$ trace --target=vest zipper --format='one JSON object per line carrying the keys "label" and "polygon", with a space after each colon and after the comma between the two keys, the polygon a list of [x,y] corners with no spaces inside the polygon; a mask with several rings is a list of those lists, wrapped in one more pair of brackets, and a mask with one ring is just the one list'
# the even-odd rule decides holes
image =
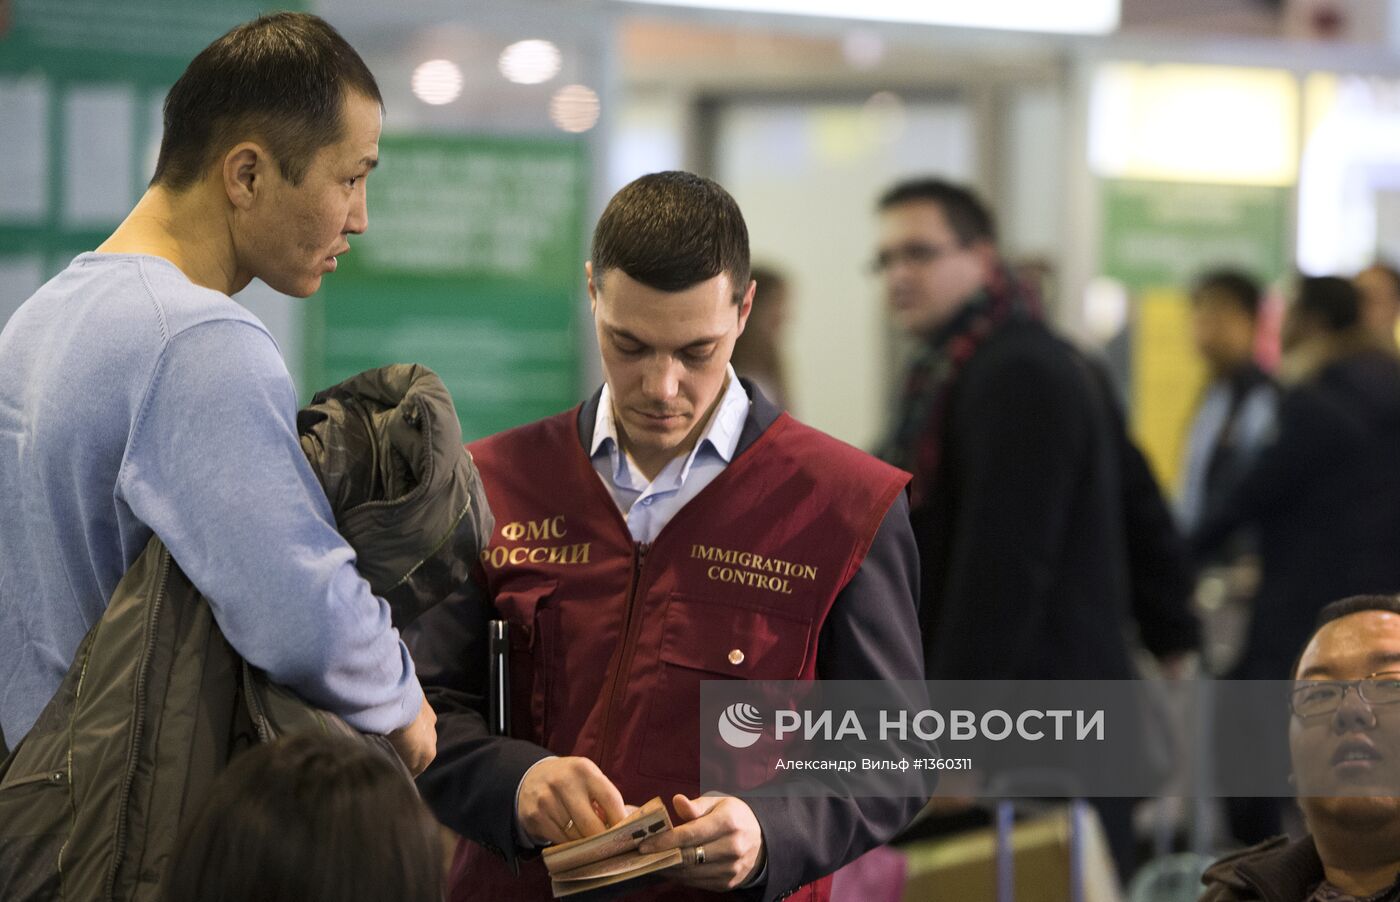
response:
{"label": "vest zipper", "polygon": [[[129,763],[134,756],[144,731],[145,719],[146,684],[149,665],[156,641],[156,627],[166,592],[166,585],[172,559],[169,550],[163,551],[157,587],[147,624],[145,645],[139,667],[136,691],[136,715],[128,755]],[[123,777],[119,794],[117,809],[119,813],[115,834],[113,863],[104,882],[102,899],[110,899],[113,895],[117,873],[126,850],[128,821],[127,810],[131,786],[135,775],[135,766],[130,764]]]}
{"label": "vest zipper", "polygon": [[624,674],[628,673],[635,648],[634,626],[641,619],[634,616],[642,571],[652,543],[635,543],[633,568],[623,627],[622,640],[617,669],[613,676],[603,728],[603,754],[599,763],[604,767],[611,758],[613,743],[611,728],[614,711],[619,703]]}

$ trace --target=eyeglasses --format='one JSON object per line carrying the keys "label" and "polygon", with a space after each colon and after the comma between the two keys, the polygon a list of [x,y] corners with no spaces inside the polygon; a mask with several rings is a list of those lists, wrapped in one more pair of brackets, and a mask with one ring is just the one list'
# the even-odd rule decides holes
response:
{"label": "eyeglasses", "polygon": [[963,248],[959,245],[945,245],[941,246],[922,243],[909,243],[899,247],[882,250],[869,265],[872,273],[878,275],[882,274],[903,262],[916,266],[924,266]]}
{"label": "eyeglasses", "polygon": [[1290,706],[1293,714],[1301,718],[1307,718],[1331,714],[1339,708],[1348,690],[1354,687],[1360,699],[1371,705],[1382,705],[1400,703],[1400,672],[1382,672],[1357,680],[1331,680],[1303,681],[1290,692]]}

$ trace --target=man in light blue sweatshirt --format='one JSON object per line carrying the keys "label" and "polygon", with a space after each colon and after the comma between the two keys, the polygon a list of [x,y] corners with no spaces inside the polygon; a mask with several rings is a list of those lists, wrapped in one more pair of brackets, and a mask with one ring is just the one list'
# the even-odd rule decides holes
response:
{"label": "man in light blue sweatshirt", "polygon": [[0,729],[11,747],[26,734],[59,684],[83,635],[100,618],[117,583],[155,533],[209,603],[229,643],[254,666],[364,731],[388,734],[406,763],[418,773],[435,755],[435,721],[386,606],[357,573],[354,552],[336,531],[330,506],[297,441],[295,387],[265,326],[230,298],[256,277],[289,296],[308,297],[367,224],[365,178],[377,162],[383,104],[375,80],[357,53],[324,20],[305,14],[275,14],[237,27],[194,58],[165,100],[163,140],[152,185],[125,221],[95,252],[81,255],[22,305],[0,332]]}

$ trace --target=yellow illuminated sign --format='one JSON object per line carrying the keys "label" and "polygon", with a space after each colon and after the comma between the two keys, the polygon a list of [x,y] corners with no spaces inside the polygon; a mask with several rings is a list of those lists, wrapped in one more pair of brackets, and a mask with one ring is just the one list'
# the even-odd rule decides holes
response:
{"label": "yellow illuminated sign", "polygon": [[1285,70],[1170,64],[1114,63],[1100,66],[1094,77],[1090,105],[1090,163],[1097,176],[1112,178],[1280,186],[1294,185],[1298,171],[1299,90],[1296,78]]}

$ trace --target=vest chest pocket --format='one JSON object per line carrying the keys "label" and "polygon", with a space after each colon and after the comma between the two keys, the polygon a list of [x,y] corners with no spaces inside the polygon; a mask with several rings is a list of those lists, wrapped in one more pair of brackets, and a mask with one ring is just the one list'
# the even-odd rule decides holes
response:
{"label": "vest chest pocket", "polygon": [[556,632],[551,626],[553,611],[549,601],[556,589],[556,581],[549,580],[522,586],[510,586],[497,591],[494,601],[499,616],[509,624],[510,663],[511,733],[514,737],[544,744],[547,736],[550,681]]}
{"label": "vest chest pocket", "polygon": [[808,662],[809,648],[815,640],[810,619],[803,616],[741,606],[679,594],[671,594],[665,611],[658,660],[657,691],[651,701],[639,769],[645,775],[699,784],[700,714],[700,682],[719,679],[792,680],[800,678]]}

